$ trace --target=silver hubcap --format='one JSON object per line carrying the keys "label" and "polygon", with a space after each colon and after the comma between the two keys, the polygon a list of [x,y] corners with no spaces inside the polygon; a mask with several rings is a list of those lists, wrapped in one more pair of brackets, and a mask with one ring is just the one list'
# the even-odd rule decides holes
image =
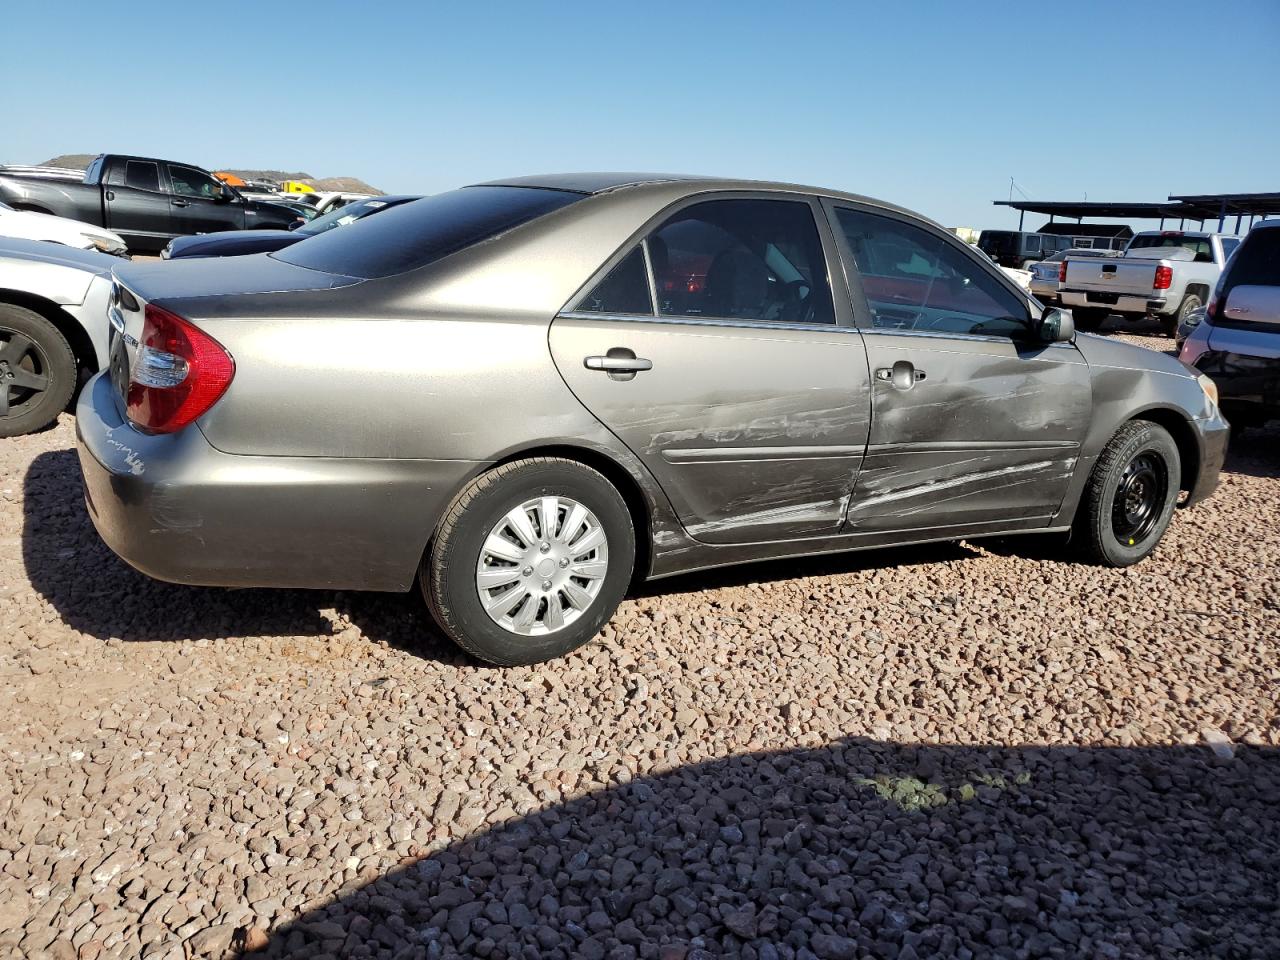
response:
{"label": "silver hubcap", "polygon": [[529,500],[508,512],[493,528],[482,546],[476,570],[476,585],[482,605],[495,623],[514,634],[537,636],[553,633],[572,624],[588,609],[602,587],[608,566],[608,545],[604,529],[594,514],[579,502],[563,497],[550,496]]}

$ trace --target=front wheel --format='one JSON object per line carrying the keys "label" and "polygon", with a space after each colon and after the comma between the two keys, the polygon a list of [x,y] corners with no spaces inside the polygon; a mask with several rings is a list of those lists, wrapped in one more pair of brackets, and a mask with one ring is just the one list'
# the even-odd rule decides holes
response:
{"label": "front wheel", "polygon": [[1085,552],[1094,561],[1107,566],[1122,567],[1136,563],[1152,552],[1166,531],[1177,501],[1181,471],[1179,451],[1170,434],[1156,423],[1133,421],[1124,425],[1106,446],[1095,465],[1083,495],[1078,516]]}
{"label": "front wheel", "polygon": [[631,579],[636,553],[634,528],[625,500],[604,476],[583,464],[559,458],[536,457],[508,463],[474,480],[454,501],[441,524],[419,574],[419,583],[437,623],[460,647],[480,659],[503,666],[534,663],[563,655],[592,639],[619,606]]}

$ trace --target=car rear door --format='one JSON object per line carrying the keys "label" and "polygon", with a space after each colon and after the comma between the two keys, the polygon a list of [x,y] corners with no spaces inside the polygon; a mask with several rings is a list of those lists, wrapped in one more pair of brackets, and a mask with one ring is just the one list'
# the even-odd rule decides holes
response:
{"label": "car rear door", "polygon": [[243,205],[231,202],[220,183],[204,171],[170,162],[167,166],[170,189],[171,222],[175,234],[186,235],[239,229],[243,227]]}
{"label": "car rear door", "polygon": [[550,347],[558,369],[579,400],[639,458],[661,485],[690,535],[709,543],[740,543],[820,536],[838,533],[862,458],[869,430],[869,384],[865,351],[847,303],[832,301],[829,277],[839,265],[815,200],[791,194],[735,194],[693,199],[667,211],[641,240],[616,254],[584,289],[589,291],[551,324]]}
{"label": "car rear door", "polygon": [[112,161],[103,188],[106,228],[122,235],[131,246],[159,249],[171,236],[169,197],[162,184],[160,164],[152,160],[120,158]]}
{"label": "car rear door", "polygon": [[1046,344],[1030,337],[1033,321],[1028,300],[960,242],[942,230],[879,208],[834,201],[828,203],[832,227],[839,241],[872,372],[872,423],[867,454],[849,509],[847,532],[918,531],[923,538],[943,529],[1044,526],[1058,512],[1074,470],[1091,412],[1090,368],[1073,344]]}

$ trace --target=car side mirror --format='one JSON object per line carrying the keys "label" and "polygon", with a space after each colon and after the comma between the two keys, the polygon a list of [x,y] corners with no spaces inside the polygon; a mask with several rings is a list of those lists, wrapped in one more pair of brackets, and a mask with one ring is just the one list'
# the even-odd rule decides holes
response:
{"label": "car side mirror", "polygon": [[1231,320],[1274,325],[1280,323],[1280,311],[1277,307],[1276,288],[1271,286],[1240,284],[1230,290],[1223,306],[1222,315]]}
{"label": "car side mirror", "polygon": [[1043,342],[1050,343],[1069,343],[1074,341],[1075,337],[1074,321],[1071,312],[1054,307],[1045,308],[1039,323],[1038,331]]}

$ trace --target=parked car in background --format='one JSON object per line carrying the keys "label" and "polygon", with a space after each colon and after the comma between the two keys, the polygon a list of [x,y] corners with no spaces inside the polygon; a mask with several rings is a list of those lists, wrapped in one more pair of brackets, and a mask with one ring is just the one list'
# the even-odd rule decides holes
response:
{"label": "parked car in background", "polygon": [[1214,233],[1181,231],[1149,231],[1136,234],[1120,257],[1099,262],[1095,258],[1068,257],[1060,283],[1060,301],[1072,310],[1078,328],[1096,331],[1113,312],[1132,320],[1151,317],[1159,320],[1166,333],[1173,335],[1184,318],[1206,303],[1240,238]]}
{"label": "parked car in background", "polygon": [[1028,263],[1041,261],[1049,255],[1071,248],[1071,239],[1067,237],[1041,233],[1000,230],[982,230],[977,245],[999,265],[1019,269],[1025,268]]}
{"label": "parked car in background", "polygon": [[1221,277],[1199,323],[1188,330],[1180,351],[1180,359],[1211,377],[1218,386],[1222,407],[1234,427],[1256,426],[1280,417],[1280,219],[1259,222],[1246,236]]}
{"label": "parked car in background", "polygon": [[338,227],[348,225],[366,217],[418,199],[416,195],[380,197],[357,201],[349,205],[333,210],[291,230],[279,231],[232,231],[176,238],[161,252],[162,259],[173,259],[231,256],[272,252]]}
{"label": "parked car in background", "polygon": [[0,237],[46,241],[82,249],[90,249],[117,256],[126,256],[127,250],[124,240],[116,234],[97,226],[48,214],[16,210],[0,201]]}
{"label": "parked car in background", "polygon": [[418,582],[443,630],[469,652],[498,664],[528,663],[561,654],[589,640],[611,616],[632,581],[749,560],[1008,533],[1075,529],[1090,558],[1115,567],[1137,562],[1157,546],[1183,489],[1193,505],[1215,487],[1228,432],[1208,382],[1168,355],[1100,337],[1074,337],[1069,313],[1041,307],[986,259],[937,225],[895,206],[844,193],[749,181],[584,173],[501,181],[423,198],[260,257],[122,265],[115,270],[110,374],[96,377],[80,398],[78,428],[88,510],[107,545],[146,574],[182,583],[403,590]]}
{"label": "parked car in background", "polygon": [[94,159],[78,183],[62,177],[26,174],[0,167],[0,200],[18,210],[48,213],[106,228],[120,235],[133,251],[156,252],[175,236],[229,229],[286,228],[298,218],[294,211],[272,203],[249,200],[202,169],[185,164],[149,158],[104,154]]}
{"label": "parked car in background", "polygon": [[38,241],[0,238],[0,437],[10,437],[39,430],[51,423],[69,404],[80,381],[106,366],[108,351],[106,311],[111,287],[111,267],[123,261],[111,255]]}
{"label": "parked car in background", "polygon": [[314,205],[293,199],[287,199],[283,197],[276,197],[272,202],[295,212],[302,221],[307,222],[315,219],[319,214],[318,210]]}
{"label": "parked car in background", "polygon": [[1059,300],[1059,283],[1066,270],[1063,263],[1067,256],[1086,258],[1115,257],[1120,252],[1106,249],[1073,248],[1069,250],[1057,252],[1039,263],[1030,264],[1029,269],[1031,275],[1029,287],[1030,291],[1037,299],[1046,304],[1056,304]]}

